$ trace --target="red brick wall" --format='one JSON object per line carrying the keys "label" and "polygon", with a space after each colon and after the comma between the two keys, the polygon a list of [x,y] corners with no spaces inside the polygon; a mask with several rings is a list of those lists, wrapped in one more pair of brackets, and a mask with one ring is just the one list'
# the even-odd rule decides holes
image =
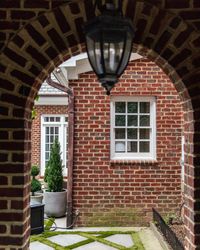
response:
{"label": "red brick wall", "polygon": [[[29,0],[23,1],[17,0],[13,1],[9,0],[1,1],[0,6],[1,11],[0,14],[0,27],[1,31],[0,42],[0,51],[4,45],[15,33],[19,29],[24,25],[42,14],[66,3],[66,0],[51,0],[45,1],[39,0],[35,1]],[[200,4],[198,0],[189,1],[185,0],[180,1],[166,0],[161,0],[157,1],[153,0],[145,0],[148,7],[142,14],[149,14],[150,16],[152,5],[156,6],[175,14],[180,15],[183,20],[184,20],[196,29],[200,29],[199,14],[198,10],[195,10],[195,8],[199,8]],[[127,4],[127,16],[131,15],[135,11],[133,9],[135,2],[130,1],[130,4]],[[80,10],[75,3],[70,3],[70,9],[73,14],[79,14]],[[92,15],[91,7],[90,1],[82,1],[83,3],[86,2],[86,7],[88,14]],[[154,23],[153,28],[157,30],[159,27],[161,18]],[[189,29],[185,35],[181,38],[185,39],[187,35],[191,34]],[[62,21],[62,14],[58,10],[56,14],[60,17]],[[31,29],[30,32],[35,38],[37,35]],[[162,18],[166,14],[162,11]],[[135,10],[136,13],[140,13],[139,10]],[[175,24],[180,21],[176,20]],[[126,6],[126,0],[125,3]]]}
{"label": "red brick wall", "polygon": [[[157,112],[157,162],[121,161],[116,162],[110,160],[110,97],[106,96],[105,92],[96,79],[93,73],[82,74],[79,80],[71,81],[70,86],[74,89],[75,97],[75,151],[74,174],[74,202],[75,208],[80,210],[81,214],[79,221],[80,225],[125,225],[143,224],[148,221],[151,215],[151,207],[157,208],[162,213],[166,213],[173,210],[177,211],[181,202],[181,169],[180,165],[181,149],[182,119],[182,111],[180,99],[173,85],[169,79],[156,64],[145,59],[141,59],[130,63],[125,73],[122,77],[120,81],[112,91],[112,95],[135,96],[155,96],[157,100],[156,108]],[[134,216],[137,214],[141,216]]]}
{"label": "red brick wall", "polygon": [[[64,0],[34,1],[29,0],[25,1],[18,0],[14,1],[5,0],[0,2],[0,48],[2,52],[0,69],[1,67],[1,105],[0,109],[1,117],[0,132],[1,136],[0,147],[2,151],[0,155],[0,162],[1,174],[0,178],[4,180],[1,189],[3,195],[0,203],[4,204],[8,197],[18,202],[17,215],[13,215],[14,211],[8,202],[0,212],[0,223],[4,224],[10,223],[7,227],[7,231],[0,236],[0,246],[12,245],[14,249],[16,245],[27,250],[29,231],[28,232],[29,220],[28,190],[30,163],[30,120],[31,104],[40,86],[39,82],[44,80],[48,73],[52,71],[49,67],[49,62],[57,66],[66,58],[81,51],[78,43],[84,40],[83,35],[80,31],[81,24],[93,15],[90,1],[77,1],[69,3]],[[198,52],[200,47],[200,21],[199,16],[200,0],[189,1],[155,0],[136,1],[128,0],[123,2],[125,15],[134,20],[134,26],[136,30],[134,41],[138,45],[136,50],[139,54],[147,55],[149,59],[158,63],[171,78],[184,101],[185,117],[184,122],[186,143],[185,152],[185,202],[185,222],[187,233],[187,242],[186,249],[195,249],[200,247],[199,233],[200,229],[199,216],[199,161],[199,133],[200,129],[199,116],[200,91],[199,89],[200,69]],[[13,222],[17,222],[21,227],[23,233],[19,236],[15,236],[10,233]],[[65,2],[67,4],[58,10],[53,8]],[[20,186],[16,194],[11,190],[16,190],[16,185]],[[60,37],[58,44],[56,37]]]}
{"label": "red brick wall", "polygon": [[52,114],[67,114],[67,106],[57,106],[59,105],[53,106],[48,105],[44,105],[42,106],[35,106],[36,110],[36,118],[33,120],[32,125],[32,145],[31,158],[31,162],[32,164],[36,164],[40,166],[41,152],[41,115]]}

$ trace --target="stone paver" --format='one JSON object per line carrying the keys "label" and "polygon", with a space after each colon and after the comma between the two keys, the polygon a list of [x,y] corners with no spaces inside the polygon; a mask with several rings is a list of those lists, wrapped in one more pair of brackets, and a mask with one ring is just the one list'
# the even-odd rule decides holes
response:
{"label": "stone paver", "polygon": [[48,246],[37,241],[36,242],[32,242],[30,245],[30,250],[54,250],[54,248]]}
{"label": "stone paver", "polygon": [[50,237],[47,239],[62,246],[67,246],[83,241],[87,239],[87,238],[84,237],[79,235],[74,234],[71,234],[67,235],[58,235]]}
{"label": "stone paver", "polygon": [[116,250],[116,248],[109,246],[103,244],[98,242],[93,242],[86,245],[82,246],[81,246],[77,248],[72,249],[74,250]]}
{"label": "stone paver", "polygon": [[[99,234],[95,232],[108,231],[116,231],[116,235],[109,236],[105,238],[105,240],[121,245],[128,248],[134,245],[131,235],[128,234],[118,233],[117,232],[125,232],[130,231],[137,232],[144,246],[145,250],[163,250],[163,249],[158,240],[153,233],[150,228],[132,227],[87,227],[82,227],[84,228],[78,227],[80,228],[76,228],[69,230],[59,228],[56,230],[63,231],[67,231],[71,234],[62,234],[54,236],[48,237],[48,240],[61,246],[66,247],[73,244],[86,240],[87,238],[80,235],[76,234],[76,231],[87,232],[94,232],[93,237]],[[97,241],[77,247],[72,250],[115,250],[117,248],[109,246]],[[30,244],[30,250],[53,250],[53,248],[37,241]],[[56,219],[56,223],[58,227],[66,227],[66,218],[59,218],[61,219]]]}
{"label": "stone paver", "polygon": [[[107,231],[118,231],[123,232],[132,231],[137,232],[141,230],[146,227],[79,227],[75,227],[72,229],[68,229],[67,231],[71,232],[77,232],[75,231],[81,232],[79,231],[86,232],[97,232],[102,231],[100,232]],[[61,224],[62,222],[63,221],[59,221],[59,224],[56,223],[59,227],[65,223]],[[63,231],[63,230],[65,231],[67,230],[65,229],[61,230],[61,229],[58,228],[56,231]]]}
{"label": "stone paver", "polygon": [[134,245],[134,243],[131,236],[127,234],[128,235],[124,234],[117,234],[110,236],[105,238],[105,239],[117,244],[119,244],[126,247],[130,247]]}
{"label": "stone paver", "polygon": [[142,242],[145,249],[146,250],[163,250],[163,249],[159,242],[152,231],[150,231],[152,230],[148,228],[143,230],[142,229],[139,233],[139,236]]}

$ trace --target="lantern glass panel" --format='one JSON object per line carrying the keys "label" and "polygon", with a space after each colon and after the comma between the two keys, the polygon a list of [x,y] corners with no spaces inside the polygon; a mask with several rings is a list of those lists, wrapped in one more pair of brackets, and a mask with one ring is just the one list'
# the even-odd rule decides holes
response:
{"label": "lantern glass panel", "polygon": [[99,74],[103,74],[103,68],[101,62],[101,57],[100,42],[96,41],[95,42],[94,36],[87,36],[87,44],[88,56],[92,66],[95,72],[95,73]]}
{"label": "lantern glass panel", "polygon": [[102,58],[100,46],[100,42],[98,41],[96,41],[95,44],[95,56],[94,54],[95,58],[97,71],[99,74],[103,74],[103,71]]}
{"label": "lantern glass panel", "polygon": [[116,32],[105,31],[102,38],[103,44],[104,63],[105,65],[105,72],[109,74],[117,73],[117,71],[123,52],[124,40],[120,38],[119,40],[119,34]]}
{"label": "lantern glass panel", "polygon": [[129,60],[132,49],[132,44],[133,38],[131,33],[127,31],[127,32],[122,35],[125,37],[126,37],[125,42],[124,54],[122,60],[121,65],[120,63],[120,68],[118,70],[118,76],[120,76],[123,72],[126,67]]}

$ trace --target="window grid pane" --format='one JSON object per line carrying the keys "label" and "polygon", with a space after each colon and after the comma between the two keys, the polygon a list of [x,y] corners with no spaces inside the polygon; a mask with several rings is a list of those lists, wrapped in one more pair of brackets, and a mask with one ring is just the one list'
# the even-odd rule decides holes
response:
{"label": "window grid pane", "polygon": [[123,127],[122,129],[120,128],[116,128],[115,131],[115,139],[125,139],[126,137],[126,131]]}
{"label": "window grid pane", "polygon": [[133,153],[138,152],[137,145],[137,141],[128,141],[127,146],[127,152],[133,152],[131,153],[135,152]]}
{"label": "window grid pane", "polygon": [[150,129],[143,128],[139,130],[140,132],[140,134],[139,138],[142,139],[150,139]]}
{"label": "window grid pane", "polygon": [[138,113],[138,103],[136,102],[128,102],[128,103],[127,106],[128,104],[127,110],[128,108],[128,113]]}
{"label": "window grid pane", "polygon": [[140,126],[144,127],[145,125],[145,127],[150,126],[150,116],[148,115],[140,115]]}
{"label": "window grid pane", "polygon": [[140,141],[140,146],[139,151],[142,153],[149,152],[150,148],[150,143],[148,142]]}
{"label": "window grid pane", "polygon": [[116,141],[115,144],[115,152],[121,152],[119,153],[125,152],[126,149],[125,144],[126,144],[125,141]]}
{"label": "window grid pane", "polygon": [[148,102],[140,102],[140,113],[150,113],[150,103]]}
{"label": "window grid pane", "polygon": [[121,126],[119,127],[123,126],[126,126],[126,115],[116,115],[115,118],[115,126]]}
{"label": "window grid pane", "polygon": [[137,139],[138,137],[138,129],[133,128],[135,129],[129,128],[127,130],[127,139]]}
{"label": "window grid pane", "polygon": [[[132,102],[116,102],[115,105],[115,116],[114,114],[115,120],[114,132],[115,148],[115,153],[150,153],[150,133],[151,129],[150,116],[150,102]],[[123,138],[126,141],[122,141]]]}
{"label": "window grid pane", "polygon": [[126,125],[130,126],[134,126],[134,127],[138,126],[138,116],[136,115],[128,115],[128,124]]}
{"label": "window grid pane", "polygon": [[115,113],[125,113],[126,111],[126,104],[123,102],[116,102],[115,105]]}

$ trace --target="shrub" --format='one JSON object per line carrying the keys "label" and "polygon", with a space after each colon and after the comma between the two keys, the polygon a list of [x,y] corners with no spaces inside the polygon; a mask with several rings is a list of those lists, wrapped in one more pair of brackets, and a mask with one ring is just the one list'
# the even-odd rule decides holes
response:
{"label": "shrub", "polygon": [[33,165],[31,169],[31,176],[35,177],[36,176],[38,175],[40,171],[38,166],[37,165]]}
{"label": "shrub", "polygon": [[31,174],[32,178],[31,183],[31,191],[33,196],[36,194],[34,193],[41,190],[41,185],[40,181],[35,178],[39,173],[40,171],[38,166],[34,165],[33,165],[31,169]]}
{"label": "shrub", "polygon": [[48,161],[45,167],[44,180],[44,182],[48,183],[47,182],[48,170]]}
{"label": "shrub", "polygon": [[35,194],[34,193],[41,190],[41,185],[40,181],[36,179],[32,179],[31,184],[31,190],[33,197]]}
{"label": "shrub", "polygon": [[52,192],[61,192],[63,189],[63,168],[60,149],[60,144],[57,138],[56,138],[52,146],[50,154],[50,157],[46,167],[44,180],[45,179],[47,183],[48,189],[47,191]]}

